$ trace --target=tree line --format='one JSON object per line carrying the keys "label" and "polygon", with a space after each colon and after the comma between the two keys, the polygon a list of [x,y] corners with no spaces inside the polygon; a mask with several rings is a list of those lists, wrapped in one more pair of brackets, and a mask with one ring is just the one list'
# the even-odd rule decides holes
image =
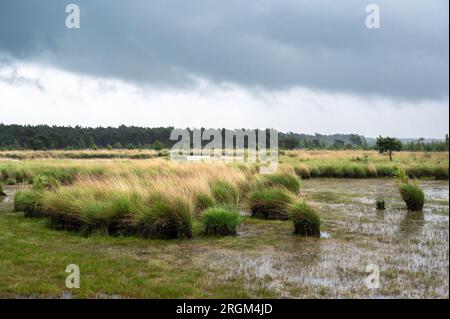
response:
{"label": "tree line", "polygon": [[[65,149],[69,150],[107,148],[112,149],[153,149],[157,150],[171,147],[176,141],[170,141],[170,135],[174,127],[160,127],[148,128],[122,125],[118,127],[98,127],[94,128],[77,126],[73,127],[69,126],[27,125],[10,125],[0,124],[0,149],[5,150],[29,149],[36,150],[48,150]],[[337,150],[348,149],[377,149],[375,144],[369,144],[364,136],[353,134],[339,134],[325,135],[317,133],[313,135],[290,132],[286,133],[279,133],[279,146],[283,149],[333,149]],[[401,143],[401,150],[414,151],[448,151],[448,135],[446,135],[445,140],[426,143],[424,139],[406,143]],[[225,128],[221,132],[225,134]],[[206,145],[209,141],[203,141]]]}

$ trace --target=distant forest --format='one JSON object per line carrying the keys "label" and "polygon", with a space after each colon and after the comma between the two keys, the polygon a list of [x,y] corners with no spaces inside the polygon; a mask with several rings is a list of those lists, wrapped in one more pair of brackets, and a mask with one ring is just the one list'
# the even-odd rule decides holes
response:
{"label": "distant forest", "polygon": [[[111,149],[153,149],[158,150],[171,147],[177,141],[171,141],[169,136],[174,127],[165,127],[147,128],[131,126],[89,128],[78,126],[72,127],[39,125],[35,126],[25,125],[8,125],[0,124],[0,150],[17,150],[22,149],[43,150],[64,149],[68,150],[104,148]],[[285,149],[370,149],[374,147],[373,139],[367,139],[363,136],[355,134],[340,134],[326,135],[318,134],[310,135],[288,132],[290,133],[279,133],[279,147]],[[449,142],[447,134],[443,141],[428,141],[424,139],[414,141],[403,142],[402,149],[408,151],[448,151]],[[203,141],[204,145],[210,141]],[[223,135],[225,130],[222,130]]]}

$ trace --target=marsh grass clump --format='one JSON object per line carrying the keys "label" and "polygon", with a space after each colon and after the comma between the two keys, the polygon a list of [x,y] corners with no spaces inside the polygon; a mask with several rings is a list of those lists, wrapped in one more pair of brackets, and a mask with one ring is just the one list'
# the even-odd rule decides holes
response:
{"label": "marsh grass clump", "polygon": [[[77,173],[81,173],[82,169],[74,167],[45,167],[40,169],[38,174],[39,178],[45,178],[49,183],[53,181],[57,181],[62,184],[67,185],[72,184],[74,181]],[[33,176],[33,180],[37,176]],[[96,168],[91,168],[94,169]]]}
{"label": "marsh grass clump", "polygon": [[433,177],[434,177],[434,170],[431,166],[427,165],[413,165],[406,167],[406,171],[409,177],[414,178]]}
{"label": "marsh grass clump", "polygon": [[320,223],[321,225],[320,217],[316,210],[304,201],[299,201],[289,206],[288,213],[289,218],[293,221],[294,227],[294,234],[298,235],[307,236],[320,237]]}
{"label": "marsh grass clump", "polygon": [[42,197],[42,193],[38,191],[32,190],[25,191],[20,191],[15,194],[14,201],[14,206],[13,210],[16,212],[24,212],[24,216],[29,217],[40,217],[45,216],[45,214],[40,203]]}
{"label": "marsh grass clump", "polygon": [[220,205],[226,205],[237,206],[239,201],[239,188],[226,181],[221,180],[217,180],[212,183],[210,188],[213,197],[216,203]]}
{"label": "marsh grass clump", "polygon": [[334,177],[338,178],[342,178],[345,177],[343,167],[339,166],[337,166],[336,168],[335,166],[334,173]]}
{"label": "marsh grass clump", "polygon": [[320,167],[320,176],[323,177],[335,177],[335,167],[334,167],[330,165],[328,165]]}
{"label": "marsh grass clump", "polygon": [[17,184],[17,180],[13,177],[7,177],[9,178],[5,179],[4,184],[7,185],[11,186]]}
{"label": "marsh grass clump", "polygon": [[195,210],[196,212],[200,212],[207,209],[212,207],[216,204],[215,200],[212,196],[212,195],[202,192],[198,192],[200,193],[196,194],[195,201]]}
{"label": "marsh grass clump", "polygon": [[447,166],[436,166],[434,169],[433,175],[434,175],[436,179],[441,180],[448,180],[449,178],[449,167]]}
{"label": "marsh grass clump", "polygon": [[204,228],[204,234],[206,235],[225,236],[236,235],[236,228],[240,222],[240,218],[239,214],[236,210],[230,209],[226,207],[213,207],[206,210],[202,213],[201,220],[203,224]]}
{"label": "marsh grass clump", "polygon": [[366,171],[364,167],[360,165],[355,165],[353,166],[354,176],[356,178],[366,178],[367,176],[367,175]]}
{"label": "marsh grass clump", "polygon": [[267,219],[271,219],[288,220],[288,213],[287,213],[289,205],[293,203],[294,199],[294,195],[284,188],[271,188],[267,189],[261,189],[253,192],[249,194],[248,202],[250,209],[252,217]]}
{"label": "marsh grass clump", "polygon": [[425,199],[425,195],[423,191],[416,181],[411,181],[405,171],[401,168],[397,168],[396,175],[395,173],[395,178],[397,182],[399,191],[402,198],[405,202],[409,211],[422,211],[423,209]]}
{"label": "marsh grass clump", "polygon": [[4,193],[3,185],[0,181],[0,197],[8,196],[6,195],[8,194]]}
{"label": "marsh grass clump", "polygon": [[300,190],[300,181],[296,175],[285,172],[287,173],[281,173],[264,175],[263,180],[264,184],[273,187],[277,187],[279,186],[284,187],[290,191],[294,193],[298,193]]}
{"label": "marsh grass clump", "polygon": [[37,174],[32,179],[32,183],[33,189],[38,190],[49,189],[54,185],[56,184],[56,181],[52,179],[45,175]]}
{"label": "marsh grass clump", "polygon": [[83,207],[89,205],[92,199],[86,196],[86,192],[82,192],[76,188],[61,188],[56,191],[42,191],[42,195],[40,201],[42,207],[49,219],[51,227],[64,230],[79,230],[84,225],[82,217]]}
{"label": "marsh grass clump", "polygon": [[308,179],[311,177],[311,173],[309,167],[305,166],[307,165],[300,164],[300,165],[294,167],[294,170],[297,175],[303,179]]}
{"label": "marsh grass clump", "polygon": [[377,165],[376,167],[377,175],[381,177],[393,177],[395,174],[395,168],[391,166],[385,165]]}
{"label": "marsh grass clump", "polygon": [[353,167],[354,166],[349,165],[347,165],[343,167],[344,176],[347,178],[354,178],[355,176],[355,171]]}
{"label": "marsh grass clump", "polygon": [[82,221],[81,230],[84,233],[88,234],[92,232],[107,233],[111,235],[131,235],[136,233],[135,226],[133,219],[133,213],[139,210],[138,205],[140,202],[139,197],[123,193],[116,193],[103,200],[98,200],[89,202],[83,205],[80,216]]}
{"label": "marsh grass clump", "polygon": [[376,167],[373,163],[367,164],[364,168],[366,172],[367,177],[377,177],[378,175],[378,173]]}
{"label": "marsh grass clump", "polygon": [[423,191],[420,187],[419,185],[413,183],[409,183],[407,184],[403,184],[399,186],[399,190],[402,198],[405,202],[409,211],[422,211],[424,206],[425,196]]}
{"label": "marsh grass clump", "polygon": [[377,199],[376,202],[376,209],[379,210],[384,210],[386,209],[385,204],[385,200],[383,199]]}
{"label": "marsh grass clump", "polygon": [[311,165],[309,168],[311,178],[312,177],[320,177],[321,175],[320,169],[315,165]]}
{"label": "marsh grass clump", "polygon": [[192,217],[193,209],[191,203],[181,198],[172,198],[163,195],[159,195],[152,198],[147,209],[139,214],[136,226],[138,234],[146,238],[170,239],[175,238],[192,238]]}

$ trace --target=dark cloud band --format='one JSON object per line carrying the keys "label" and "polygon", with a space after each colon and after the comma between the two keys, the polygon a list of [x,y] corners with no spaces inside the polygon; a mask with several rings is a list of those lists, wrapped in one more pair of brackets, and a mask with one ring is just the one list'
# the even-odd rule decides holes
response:
{"label": "dark cloud band", "polygon": [[108,1],[104,0],[72,0],[81,7],[81,28],[74,30],[65,28],[65,2],[47,0],[1,0],[0,5],[0,51],[19,59],[38,61],[80,73],[116,77],[132,81],[173,87],[190,85],[194,75],[218,82],[232,82],[249,87],[257,86],[272,89],[282,89],[297,86],[304,86],[317,89],[362,94],[375,94],[410,99],[436,99],[448,96],[448,0],[423,1],[377,1],[381,8],[381,29],[371,31],[365,27],[365,3],[357,0],[337,1],[330,0],[314,1],[285,0],[243,1],[215,1],[199,0],[185,1],[151,0]]}

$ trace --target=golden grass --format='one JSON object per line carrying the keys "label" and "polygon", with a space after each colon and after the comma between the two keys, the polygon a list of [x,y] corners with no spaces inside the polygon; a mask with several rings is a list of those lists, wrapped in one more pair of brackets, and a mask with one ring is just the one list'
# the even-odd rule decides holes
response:
{"label": "golden grass", "polygon": [[[290,163],[288,162],[297,161],[354,161],[358,159],[362,160],[366,159],[372,162],[389,162],[389,157],[385,154],[381,154],[376,151],[352,150],[332,151],[334,150],[318,150],[314,151],[306,150],[294,150],[290,151],[285,151],[285,155],[282,158],[283,162]],[[449,152],[396,152],[394,155],[394,162],[398,162],[407,163],[416,162],[437,163],[448,162],[449,156]]]}

